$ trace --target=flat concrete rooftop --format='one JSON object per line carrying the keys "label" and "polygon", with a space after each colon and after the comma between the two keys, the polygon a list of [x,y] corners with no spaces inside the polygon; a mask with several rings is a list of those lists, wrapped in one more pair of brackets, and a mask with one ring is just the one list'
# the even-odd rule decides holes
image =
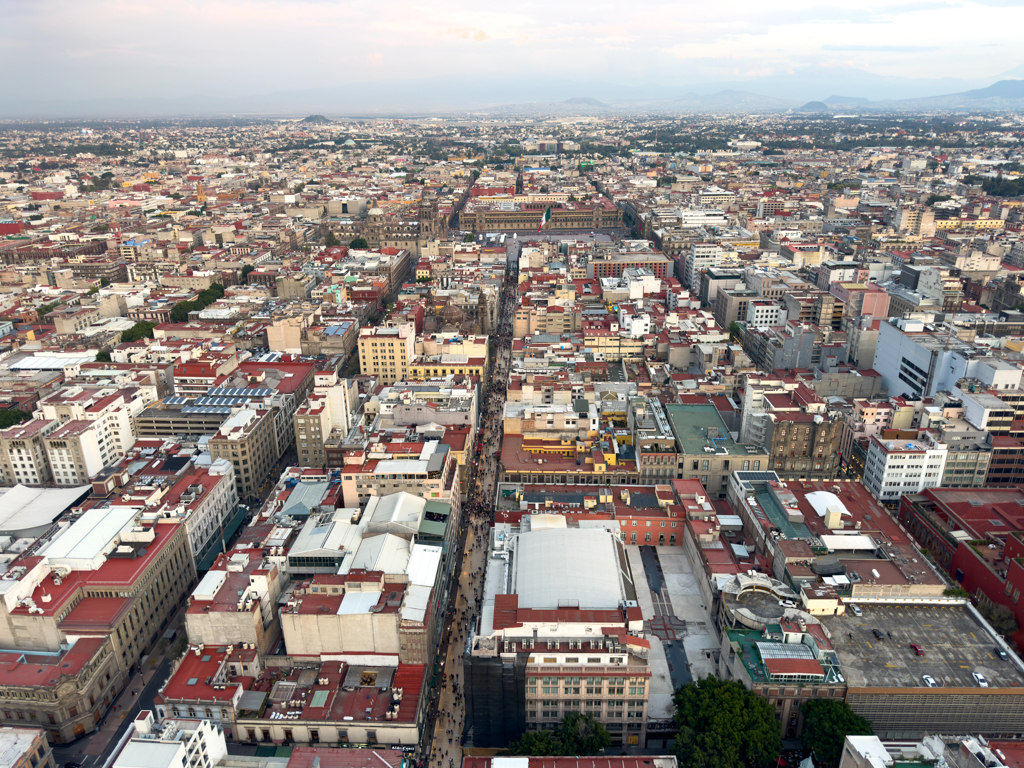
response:
{"label": "flat concrete rooftop", "polygon": [[[995,654],[996,641],[965,605],[937,606],[888,605],[857,603],[864,615],[858,618],[849,610],[845,616],[827,616],[819,617],[831,634],[831,640],[842,664],[842,671],[849,687],[926,687],[921,676],[930,674],[941,687],[979,689],[971,674],[977,671],[988,680],[990,688],[1024,688],[1024,675],[1013,660],[1002,661]],[[922,645],[925,655],[917,657],[910,643]],[[877,629],[887,636],[881,641],[875,638],[872,629]]]}

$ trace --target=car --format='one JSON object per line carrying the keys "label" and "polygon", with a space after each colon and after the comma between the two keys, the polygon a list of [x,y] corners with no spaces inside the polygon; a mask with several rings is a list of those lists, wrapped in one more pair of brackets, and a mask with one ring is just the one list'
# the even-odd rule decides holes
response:
{"label": "car", "polygon": [[1002,649],[997,646],[994,650],[996,657],[1004,661],[1009,659],[1008,653]]}
{"label": "car", "polygon": [[876,629],[872,629],[872,632],[876,639],[880,641],[884,640],[884,635],[880,630]]}
{"label": "car", "polygon": [[934,677],[927,675],[923,675],[922,679],[927,687],[931,687],[933,688],[938,686],[938,684]]}
{"label": "car", "polygon": [[779,603],[780,606],[788,608],[796,608],[796,602],[791,600],[780,600]]}
{"label": "car", "polygon": [[925,652],[922,646],[916,643],[911,643],[910,647],[914,652],[918,656],[924,656]]}
{"label": "car", "polygon": [[850,604],[850,608],[854,615],[859,617],[863,616],[863,611],[859,606],[855,604]]}
{"label": "car", "polygon": [[972,675],[979,687],[986,688],[990,686],[986,678],[981,673],[973,672]]}

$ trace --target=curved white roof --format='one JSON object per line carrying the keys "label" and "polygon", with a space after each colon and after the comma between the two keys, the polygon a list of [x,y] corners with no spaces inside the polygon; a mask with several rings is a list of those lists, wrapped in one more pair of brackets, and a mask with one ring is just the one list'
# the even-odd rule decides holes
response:
{"label": "curved white roof", "polygon": [[815,491],[805,495],[805,497],[819,517],[824,517],[829,507],[834,507],[839,509],[841,515],[852,517],[852,513],[848,510],[838,496],[830,492],[824,491]]}
{"label": "curved white roof", "polygon": [[616,540],[612,534],[602,530],[548,528],[520,534],[515,552],[513,589],[519,595],[519,608],[550,609],[570,607],[586,610],[615,610],[624,598]]}
{"label": "curved white roof", "polygon": [[27,531],[40,527],[44,529],[76,502],[92,489],[89,485],[65,488],[44,489],[18,484],[1,494],[0,509],[0,531],[17,538],[25,536]]}

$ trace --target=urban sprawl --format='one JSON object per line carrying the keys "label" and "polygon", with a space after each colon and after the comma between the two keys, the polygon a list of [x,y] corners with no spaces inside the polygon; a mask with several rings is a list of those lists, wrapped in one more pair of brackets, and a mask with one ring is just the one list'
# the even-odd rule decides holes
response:
{"label": "urban sprawl", "polygon": [[[787,115],[756,116],[588,116],[50,122],[0,123],[0,753],[12,768],[556,768],[551,755],[593,755],[557,768],[816,765],[1017,768],[1024,763],[1024,119],[1011,115]],[[698,713],[728,696],[769,725],[732,763],[700,760]],[[825,746],[826,715],[845,718],[835,751]]]}

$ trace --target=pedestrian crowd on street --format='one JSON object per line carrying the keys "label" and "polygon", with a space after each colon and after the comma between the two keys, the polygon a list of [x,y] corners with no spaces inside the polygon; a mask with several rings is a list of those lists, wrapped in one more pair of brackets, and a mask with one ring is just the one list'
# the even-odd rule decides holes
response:
{"label": "pedestrian crowd on street", "polygon": [[[483,394],[480,449],[469,470],[467,502],[462,516],[461,545],[456,571],[462,575],[449,602],[439,656],[443,661],[439,688],[433,700],[434,709],[427,722],[427,733],[434,733],[429,754],[418,765],[428,764],[432,768],[458,768],[462,758],[461,748],[465,729],[465,681],[461,669],[461,659],[468,638],[477,621],[483,601],[486,562],[484,556],[489,544],[490,529],[494,522],[493,483],[497,475],[496,456],[501,444],[502,424],[512,346],[511,319],[516,305],[518,272],[511,261],[502,300],[498,332],[494,335],[495,353],[490,375]],[[464,569],[463,560],[469,555]]]}

